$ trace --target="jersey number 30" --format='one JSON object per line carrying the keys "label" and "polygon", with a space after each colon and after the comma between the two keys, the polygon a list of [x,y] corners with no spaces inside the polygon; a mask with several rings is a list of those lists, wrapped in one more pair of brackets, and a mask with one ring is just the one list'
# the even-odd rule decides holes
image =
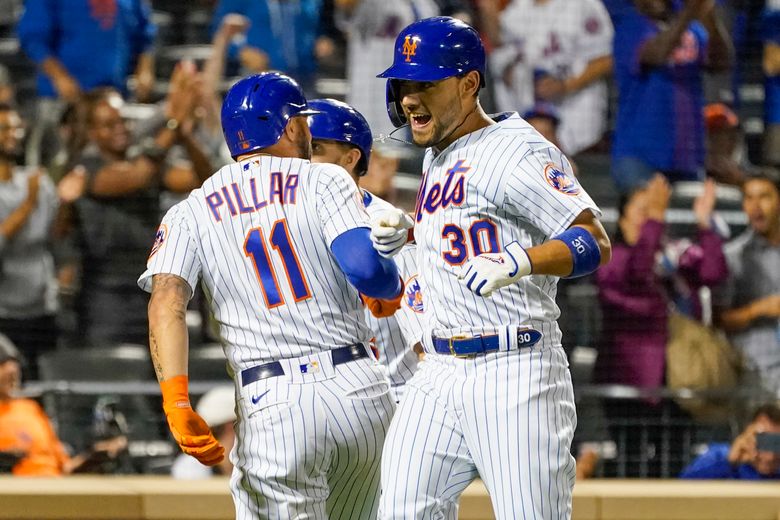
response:
{"label": "jersey number 30", "polygon": [[[250,230],[246,236],[244,246],[244,254],[251,259],[268,308],[272,308],[285,304],[284,300],[266,241],[264,232],[261,226]],[[310,290],[296,253],[290,239],[286,219],[280,219],[273,224],[270,235],[270,245],[278,253],[281,258],[295,302],[303,301],[311,297]]]}

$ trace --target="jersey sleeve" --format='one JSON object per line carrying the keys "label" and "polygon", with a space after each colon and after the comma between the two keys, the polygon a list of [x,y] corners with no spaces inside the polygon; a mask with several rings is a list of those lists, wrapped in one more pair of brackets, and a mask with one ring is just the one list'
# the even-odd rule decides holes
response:
{"label": "jersey sleeve", "polygon": [[346,231],[356,228],[369,227],[368,216],[363,203],[362,197],[355,183],[342,168],[331,165],[321,165],[324,167],[318,171],[319,176],[316,182],[316,209],[322,228],[326,243],[330,246],[334,239]]}
{"label": "jersey sleeve", "polygon": [[150,293],[152,288],[152,277],[157,274],[174,274],[186,280],[190,286],[192,295],[197,284],[201,270],[201,263],[198,253],[197,242],[192,235],[184,203],[180,203],[170,209],[163,219],[155,235],[154,240],[147,263],[147,268],[138,280],[139,287]]}
{"label": "jersey sleeve", "polygon": [[583,1],[583,12],[580,18],[579,36],[577,44],[578,49],[582,52],[585,59],[589,61],[604,56],[610,56],[612,53],[612,44],[614,33],[613,27],[608,12],[602,3],[598,1]]}
{"label": "jersey sleeve", "polygon": [[504,203],[509,212],[526,221],[539,230],[548,238],[556,236],[568,228],[575,219],[585,210],[589,210],[599,217],[602,213],[577,180],[568,159],[558,150],[552,147],[548,149],[528,151],[513,169],[509,170],[504,188]]}

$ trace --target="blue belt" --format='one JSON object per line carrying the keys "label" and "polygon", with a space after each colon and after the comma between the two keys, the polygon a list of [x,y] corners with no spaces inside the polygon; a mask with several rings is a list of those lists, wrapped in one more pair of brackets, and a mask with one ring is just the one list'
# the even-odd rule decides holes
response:
{"label": "blue belt", "polygon": [[[491,352],[499,351],[499,335],[488,335],[486,336],[476,336],[468,338],[455,337],[451,338],[444,338],[432,337],[433,346],[435,351],[440,354],[453,355],[457,357],[469,357]],[[517,332],[517,348],[530,348],[542,339],[542,333],[534,329],[519,329]]]}
{"label": "blue belt", "polygon": [[[284,375],[284,371],[280,362],[277,361],[255,366],[241,371],[241,376],[242,386],[246,386],[256,381],[268,378]],[[337,348],[330,351],[332,362],[334,366],[368,357],[368,353],[363,344],[359,343],[351,345]]]}

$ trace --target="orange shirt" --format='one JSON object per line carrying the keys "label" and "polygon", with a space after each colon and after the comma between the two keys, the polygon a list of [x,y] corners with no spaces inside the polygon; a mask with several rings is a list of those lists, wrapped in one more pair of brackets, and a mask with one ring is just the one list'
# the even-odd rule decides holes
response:
{"label": "orange shirt", "polygon": [[38,403],[29,399],[13,399],[9,401],[0,403],[0,451],[22,451],[27,455],[13,467],[12,474],[23,476],[56,476],[62,474],[64,464],[68,461],[68,456],[52,427],[48,417]]}

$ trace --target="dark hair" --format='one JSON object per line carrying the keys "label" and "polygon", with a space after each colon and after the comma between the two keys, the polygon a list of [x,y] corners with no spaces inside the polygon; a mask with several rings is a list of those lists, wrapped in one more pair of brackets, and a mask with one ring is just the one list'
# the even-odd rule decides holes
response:
{"label": "dark hair", "polygon": [[763,180],[771,183],[780,195],[780,171],[773,167],[764,166],[764,167],[757,168],[752,170],[747,174],[744,182],[746,183],[753,180]]}
{"label": "dark hair", "polygon": [[755,422],[758,418],[762,416],[766,416],[771,422],[777,425],[780,425],[780,407],[773,403],[768,403],[758,407],[754,412],[752,416],[751,422]]}

